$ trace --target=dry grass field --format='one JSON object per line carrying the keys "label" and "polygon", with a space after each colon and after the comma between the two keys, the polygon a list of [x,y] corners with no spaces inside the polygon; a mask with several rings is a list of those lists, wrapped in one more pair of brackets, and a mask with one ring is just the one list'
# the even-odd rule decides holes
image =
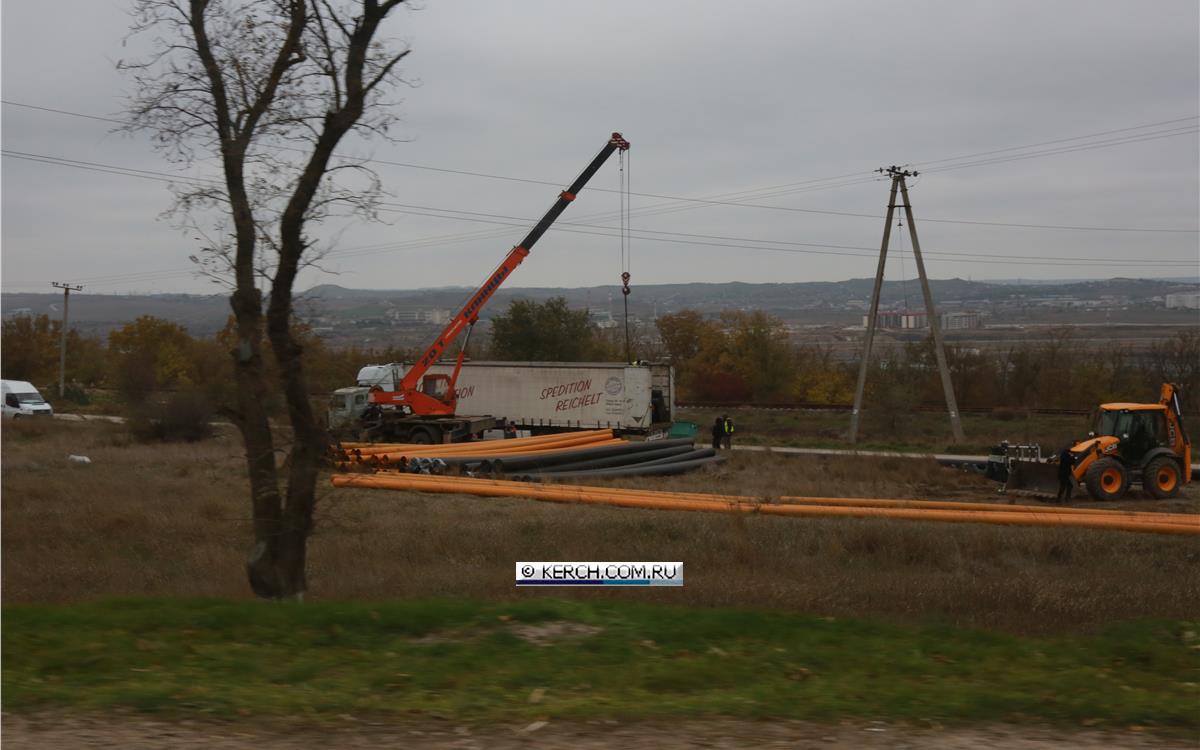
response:
{"label": "dry grass field", "polygon": [[[820,520],[635,510],[325,487],[310,552],[310,599],[351,600],[453,596],[506,601],[547,595],[513,588],[514,560],[684,560],[687,586],[673,590],[555,589],[553,596],[673,603],[694,606],[747,606],[835,616],[855,616],[996,628],[1025,633],[1089,632],[1111,622],[1143,617],[1193,619],[1200,615],[1200,547],[1194,539],[1089,530],[1041,529],[868,520]],[[72,603],[116,596],[250,598],[242,567],[251,539],[240,440],[231,429],[201,444],[133,445],[120,425],[68,423],[5,424],[2,437],[4,603]],[[617,484],[773,497],[781,494],[995,500],[995,486],[979,477],[918,460],[788,457],[737,453],[715,471],[674,478],[612,481]],[[1200,493],[1194,485],[1173,502],[1130,499],[1123,506],[1184,512],[1200,512]],[[90,466],[69,465],[67,454],[87,454]]]}

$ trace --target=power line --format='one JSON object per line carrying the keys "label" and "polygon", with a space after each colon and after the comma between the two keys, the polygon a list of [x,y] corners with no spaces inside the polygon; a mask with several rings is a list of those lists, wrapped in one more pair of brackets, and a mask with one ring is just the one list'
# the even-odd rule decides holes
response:
{"label": "power line", "polygon": [[1062,154],[1141,142],[1192,134],[1200,132],[1200,128],[1189,127],[1114,139],[1104,141],[1025,154],[1019,154],[972,162],[930,168],[921,172],[924,174],[935,173],[979,166],[989,165]]}
{"label": "power line", "polygon": [[[159,172],[32,153],[3,150],[3,154],[10,157],[144,179],[168,182],[179,179],[197,184],[219,184],[214,180]],[[654,239],[645,235],[663,235],[725,241],[842,249],[872,249],[852,246],[768,240],[751,238],[671,232],[659,230],[639,230],[641,238]],[[409,204],[383,203],[382,205],[410,209],[401,213],[465,220],[464,216],[500,218],[516,221],[527,222],[529,218],[468,211],[461,209],[447,209]],[[1053,265],[1099,263],[1093,259],[1082,259],[1057,256],[1006,256],[1011,260],[1024,259],[1045,265],[1048,260],[1064,261]],[[975,259],[979,253],[957,253],[949,251],[929,251],[929,255],[941,258],[957,257]],[[482,239],[494,233],[483,232],[459,237],[452,235],[448,239],[455,241],[466,239]],[[563,222],[564,224],[603,230],[609,227],[578,222]],[[434,238],[430,244],[417,240],[410,244],[415,247],[428,246],[440,243],[440,238]],[[1176,266],[1182,264],[1174,261],[1140,261],[1139,264],[1164,264]],[[1110,262],[1105,265],[1119,265],[1123,267],[1131,264]],[[120,283],[105,280],[101,283]],[[140,278],[136,280],[153,280],[150,278]],[[503,222],[498,222],[506,226],[514,226]],[[134,280],[124,276],[123,280]],[[390,248],[385,244],[381,248]]]}
{"label": "power line", "polygon": [[[861,176],[868,173],[855,172],[842,175],[736,192],[707,198],[697,198],[656,193],[630,192],[635,196],[673,201],[675,205],[665,204],[640,208],[632,214],[640,216],[661,215],[691,208],[680,204],[716,205],[810,214],[880,219],[880,215],[872,214],[749,203],[737,197],[771,198],[803,192],[851,186],[875,181],[879,178]],[[1138,142],[1194,133],[1200,130],[1188,127],[1169,132],[1137,134],[1112,140],[978,161],[925,168],[926,173],[994,164]],[[1001,222],[980,220],[926,218],[925,222],[1048,230],[1175,233],[1200,233],[1200,229],[1141,227],[1118,227]],[[1073,141],[1200,119],[1192,116],[1030,144],[922,162],[919,164],[937,164]],[[468,176],[558,187],[558,182],[516,177],[373,158],[364,160],[369,163]],[[0,99],[1,104],[123,125],[129,125],[127,121]],[[122,168],[79,161],[97,171]],[[172,179],[195,181],[199,179],[182,176],[165,175]],[[17,157],[37,162],[36,155],[25,154]],[[596,192],[617,192],[611,189],[590,187]],[[294,147],[278,146],[285,150],[302,151]],[[145,170],[129,170],[162,175]]]}
{"label": "power line", "polygon": [[[1082,135],[999,149],[939,159],[915,162],[915,166],[920,166],[975,158],[1005,152],[1015,151],[1096,137],[1118,133],[1144,129],[1200,119],[1199,115],[1173,119]],[[920,171],[929,171],[930,167],[925,167]]]}
{"label": "power line", "polygon": [[[175,179],[171,174],[154,171],[130,168],[53,156],[3,150],[3,155],[64,166],[88,169],[101,169],[115,174],[156,180]],[[400,213],[414,213],[418,211],[439,212],[435,214],[416,214],[449,218],[460,218],[468,216],[503,219],[522,222],[534,221],[526,217],[471,211],[463,209],[449,209],[405,203],[381,202],[382,206],[411,210]],[[787,241],[763,240],[755,238],[735,237],[641,229],[639,232],[661,235],[746,242],[856,249],[873,249],[854,246],[844,246]],[[607,231],[613,227],[577,222],[562,222],[563,224]],[[181,176],[183,180],[201,184],[217,184],[216,180],[186,176]],[[1046,260],[1051,258],[1040,256],[1005,256],[1011,258],[1023,258],[1033,260]],[[942,251],[941,255],[957,255],[972,257],[979,254]],[[1086,262],[1091,260],[1059,257],[1053,259]]]}

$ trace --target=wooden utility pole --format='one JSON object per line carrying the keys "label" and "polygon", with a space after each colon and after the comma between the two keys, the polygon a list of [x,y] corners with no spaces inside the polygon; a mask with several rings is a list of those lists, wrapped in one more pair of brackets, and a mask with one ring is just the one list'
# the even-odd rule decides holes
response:
{"label": "wooden utility pole", "polygon": [[57,282],[52,282],[53,287],[63,289],[64,297],[61,331],[60,358],[60,371],[58,397],[62,398],[65,393],[65,379],[66,347],[68,327],[69,291],[81,291],[83,287],[78,285],[73,285]]}
{"label": "wooden utility pole", "polygon": [[965,439],[951,379],[945,356],[939,318],[934,304],[926,275],[905,180],[906,176],[915,176],[919,173],[893,166],[876,170],[891,177],[892,183],[880,255],[873,289],[864,342],[864,347],[856,389],[848,442],[855,443],[863,404],[867,371],[869,364],[877,321],[879,301],[890,237],[891,225],[896,205],[897,191],[901,194],[926,308],[926,312],[934,342],[936,358],[951,424],[954,442],[961,443]]}

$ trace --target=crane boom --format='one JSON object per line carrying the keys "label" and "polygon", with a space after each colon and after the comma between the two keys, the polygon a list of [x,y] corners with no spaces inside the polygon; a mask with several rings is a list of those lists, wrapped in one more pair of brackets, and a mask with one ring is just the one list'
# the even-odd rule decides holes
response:
{"label": "crane boom", "polygon": [[[498,289],[529,254],[535,244],[557,219],[614,151],[626,151],[631,144],[615,131],[603,148],[568,188],[561,192],[557,200],[520,243],[512,248],[500,264],[470,297],[463,307],[404,375],[393,392],[378,390],[370,392],[370,403],[382,406],[405,407],[415,414],[427,416],[448,416],[454,414],[457,400],[454,389],[463,361],[470,332],[477,321],[480,312]],[[468,336],[459,352],[452,376],[425,374],[465,330]],[[424,378],[424,388],[419,388]]]}

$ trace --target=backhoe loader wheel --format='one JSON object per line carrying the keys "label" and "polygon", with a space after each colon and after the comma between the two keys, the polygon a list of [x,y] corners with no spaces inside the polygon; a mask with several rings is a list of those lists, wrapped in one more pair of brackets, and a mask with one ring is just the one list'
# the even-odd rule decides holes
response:
{"label": "backhoe loader wheel", "polygon": [[1128,488],[1130,480],[1129,473],[1125,466],[1115,459],[1111,458],[1101,458],[1093,463],[1088,469],[1085,475],[1085,483],[1090,497],[1095,500],[1118,500],[1124,496]]}
{"label": "backhoe loader wheel", "polygon": [[1174,497],[1178,494],[1181,483],[1181,475],[1179,463],[1167,456],[1161,456],[1149,462],[1143,473],[1143,486],[1155,499],[1166,499]]}

